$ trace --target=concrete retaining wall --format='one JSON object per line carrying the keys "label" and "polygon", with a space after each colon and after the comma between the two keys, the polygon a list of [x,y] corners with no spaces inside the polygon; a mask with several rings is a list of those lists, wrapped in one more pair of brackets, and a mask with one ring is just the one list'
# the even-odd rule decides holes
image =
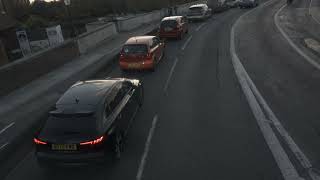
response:
{"label": "concrete retaining wall", "polygon": [[[87,27],[88,32],[79,36],[78,40],[73,40],[67,41],[57,47],[53,47],[35,54],[30,57],[21,59],[9,64],[0,67],[0,83],[4,85],[0,88],[0,96],[4,95],[16,89],[25,85],[35,79],[43,75],[48,73],[74,59],[80,55],[86,53],[91,49],[95,47],[104,40],[109,38],[115,35],[119,32],[129,31],[137,28],[142,25],[162,20],[163,17],[168,15],[167,9],[160,10],[138,15],[133,17],[123,18],[118,19],[117,23],[98,24]],[[187,4],[178,6],[178,14],[185,14],[190,6],[204,1],[198,1]]]}
{"label": "concrete retaining wall", "polygon": [[80,35],[77,41],[78,42],[79,52],[82,54],[89,52],[87,51],[89,50],[96,46],[104,40],[110,38],[114,36],[118,33],[116,27],[117,26],[113,23],[108,23],[104,25],[95,29],[90,29],[91,31],[84,34]]}
{"label": "concrete retaining wall", "polygon": [[0,96],[7,94],[12,91],[27,84],[33,80],[49,72],[70,61],[79,56],[78,44],[74,41],[67,41],[61,45],[57,47],[51,48],[47,50],[40,53],[36,54],[31,57],[19,60],[10,64],[0,67],[0,83],[4,86],[1,86],[0,91]]}
{"label": "concrete retaining wall", "polygon": [[122,18],[118,18],[116,23],[119,32],[126,32],[137,28],[142,25],[152,23],[150,22],[160,21],[163,16],[167,14],[165,12],[164,10],[160,10],[158,11],[154,11],[150,13],[141,14],[134,17]]}

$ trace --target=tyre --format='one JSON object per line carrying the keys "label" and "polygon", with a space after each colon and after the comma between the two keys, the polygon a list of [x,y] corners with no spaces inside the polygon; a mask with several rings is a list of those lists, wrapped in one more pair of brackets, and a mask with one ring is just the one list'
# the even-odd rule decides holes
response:
{"label": "tyre", "polygon": [[139,107],[142,107],[144,100],[144,88],[143,83],[140,88],[140,96],[138,101],[139,103]]}
{"label": "tyre", "polygon": [[155,70],[156,62],[154,58],[153,63],[153,65],[150,70],[152,72],[156,71]]}
{"label": "tyre", "polygon": [[178,40],[182,40],[183,38],[183,33],[180,33],[178,37]]}
{"label": "tyre", "polygon": [[121,157],[121,155],[124,149],[124,133],[122,131],[118,131],[114,134],[113,139],[113,146],[114,156],[114,160],[119,160]]}

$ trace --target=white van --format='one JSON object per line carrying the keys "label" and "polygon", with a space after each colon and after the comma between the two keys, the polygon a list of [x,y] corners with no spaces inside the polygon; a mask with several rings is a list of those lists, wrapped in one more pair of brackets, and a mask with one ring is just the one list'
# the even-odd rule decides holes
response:
{"label": "white van", "polygon": [[193,20],[203,20],[209,18],[212,14],[212,10],[205,4],[196,4],[198,5],[193,5],[189,7],[189,12],[188,10],[187,18],[192,21]]}

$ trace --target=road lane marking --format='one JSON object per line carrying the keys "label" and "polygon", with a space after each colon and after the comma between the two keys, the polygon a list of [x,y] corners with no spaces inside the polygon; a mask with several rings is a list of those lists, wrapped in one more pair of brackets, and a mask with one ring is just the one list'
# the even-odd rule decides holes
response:
{"label": "road lane marking", "polygon": [[309,9],[309,15],[313,18],[316,23],[320,24],[320,22],[313,16],[311,12],[311,8],[313,1],[314,0],[310,0]]}
{"label": "road lane marking", "polygon": [[308,62],[319,70],[320,70],[320,64],[315,61],[315,60],[311,58],[307,55],[295,44],[293,42],[288,36],[280,25],[279,20],[279,14],[287,5],[285,4],[278,10],[274,16],[274,21],[276,25],[277,28],[290,45],[295,51],[299,54]]}
{"label": "road lane marking", "polygon": [[15,122],[13,122],[11,123],[5,127],[0,131],[0,134],[4,133],[4,132],[15,124]]}
{"label": "road lane marking", "polygon": [[158,121],[158,115],[155,115],[153,119],[152,125],[149,131],[149,133],[145,146],[144,152],[142,157],[141,160],[138,171],[136,178],[136,180],[142,180],[142,177],[144,169],[146,162],[146,161],[150,148],[153,135]]}
{"label": "road lane marking", "polygon": [[9,143],[6,143],[0,146],[0,151],[5,148],[8,144]]}
{"label": "road lane marking", "polygon": [[[263,110],[267,105],[265,102],[263,107],[261,107],[258,100],[262,100],[256,98],[257,94],[260,94],[257,90],[251,79],[244,68],[239,58],[236,53],[235,42],[235,28],[244,16],[248,15],[256,10],[268,5],[274,1],[268,1],[258,8],[252,10],[247,12],[239,17],[238,19],[232,27],[231,31],[230,46],[230,51],[232,59],[233,66],[238,79],[244,93],[247,98],[248,103],[255,117],[266,142],[269,147],[276,162],[285,180],[302,179],[293,165],[288,156],[284,150],[275,134],[272,129],[269,123],[265,121],[267,118]],[[267,111],[269,114],[271,110],[268,106]],[[275,115],[272,112],[271,115]],[[260,98],[262,98],[261,94]]]}
{"label": "road lane marking", "polygon": [[202,23],[201,25],[196,28],[196,31],[198,31],[208,23]]}
{"label": "road lane marking", "polygon": [[185,49],[190,42],[193,36],[191,35],[184,44],[181,49],[182,51],[185,50]]}
{"label": "road lane marking", "polygon": [[171,68],[169,75],[164,88],[164,91],[166,94],[171,80],[172,78],[172,76],[174,72],[176,66],[179,60],[176,56],[173,66]]}

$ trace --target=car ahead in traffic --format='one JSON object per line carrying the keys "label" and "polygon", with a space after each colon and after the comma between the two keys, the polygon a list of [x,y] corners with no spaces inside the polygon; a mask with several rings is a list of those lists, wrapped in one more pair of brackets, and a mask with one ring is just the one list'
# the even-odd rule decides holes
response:
{"label": "car ahead in traffic", "polygon": [[239,1],[237,0],[226,0],[225,3],[229,8],[237,8],[239,5]]}
{"label": "car ahead in traffic", "polygon": [[240,8],[250,8],[257,7],[259,3],[258,4],[258,0],[239,0],[238,5]]}
{"label": "car ahead in traffic", "polygon": [[189,28],[188,27],[188,21],[186,17],[182,16],[169,16],[171,17],[166,17],[162,19],[160,26],[159,33],[160,38],[175,38],[182,39],[184,35],[188,33]]}
{"label": "car ahead in traffic", "polygon": [[155,36],[137,36],[129,39],[127,41],[124,45],[120,53],[119,61],[120,67],[123,70],[149,70],[154,71],[156,66],[164,56],[165,52],[165,43],[157,37]]}
{"label": "car ahead in traffic", "polygon": [[194,5],[190,6],[187,14],[187,17],[189,21],[202,20],[204,20],[210,17],[211,17],[212,13],[212,10],[205,4],[196,4],[198,5]]}
{"label": "car ahead in traffic", "polygon": [[63,96],[57,102],[54,110],[49,113],[49,117],[42,127],[36,134],[33,140],[36,146],[35,154],[40,165],[44,165],[44,167],[51,165],[74,163],[104,162],[106,157],[109,156],[119,159],[124,146],[125,139],[127,136],[128,130],[134,118],[136,113],[143,102],[143,88],[140,80],[128,79],[109,79],[82,81],[75,84],[67,90]]}

